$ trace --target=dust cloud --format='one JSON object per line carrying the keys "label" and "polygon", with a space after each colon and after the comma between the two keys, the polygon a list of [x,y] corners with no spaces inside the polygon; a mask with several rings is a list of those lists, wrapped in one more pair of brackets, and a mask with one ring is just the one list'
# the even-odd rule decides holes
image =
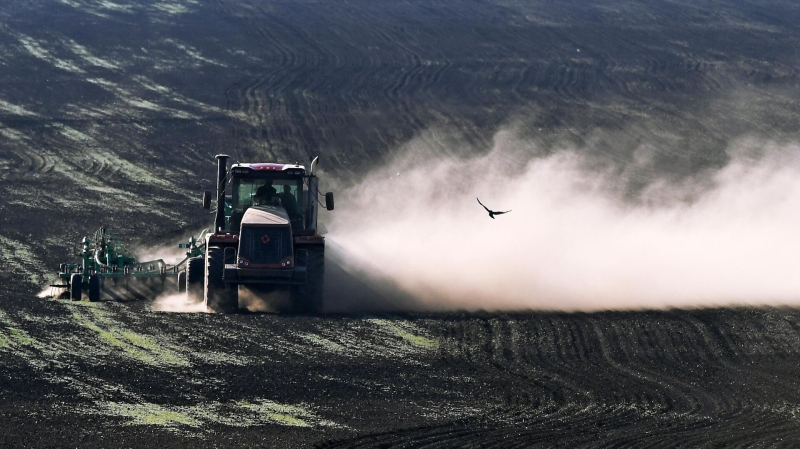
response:
{"label": "dust cloud", "polygon": [[66,289],[57,288],[49,286],[44,288],[35,296],[40,299],[51,298],[56,297]]}
{"label": "dust cloud", "polygon": [[238,289],[238,293],[239,307],[250,312],[257,312],[274,313],[283,310],[288,310],[291,299],[286,289],[274,288],[273,289],[265,288],[252,287],[241,285]]}
{"label": "dust cloud", "polygon": [[160,295],[153,302],[152,309],[156,311],[187,313],[207,313],[208,310],[202,301],[194,301],[189,299],[187,294],[185,293],[175,293]]}
{"label": "dust cloud", "polygon": [[187,243],[190,237],[200,237],[204,229],[195,229],[189,232],[183,232],[179,239],[170,239],[168,242],[151,245],[140,245],[133,248],[133,251],[138,261],[142,261],[162,260],[168,264],[173,264],[178,263],[187,257],[187,250],[178,246],[178,243]]}
{"label": "dust cloud", "polygon": [[[468,158],[440,151],[427,151],[424,144],[411,142],[387,167],[370,173],[361,183],[338,194],[336,210],[327,217],[328,239],[353,274],[365,273],[416,298],[408,307],[427,310],[586,310],[714,307],[737,305],[800,305],[800,160],[800,146],[743,139],[729,146],[729,161],[720,168],[686,175],[677,181],[655,175],[646,152],[613,169],[589,161],[587,149],[565,149],[546,154],[508,131],[496,134],[493,147],[483,156]],[[476,197],[493,210],[513,210],[492,220],[477,202]],[[632,195],[629,188],[642,173],[651,173],[647,182]]]}

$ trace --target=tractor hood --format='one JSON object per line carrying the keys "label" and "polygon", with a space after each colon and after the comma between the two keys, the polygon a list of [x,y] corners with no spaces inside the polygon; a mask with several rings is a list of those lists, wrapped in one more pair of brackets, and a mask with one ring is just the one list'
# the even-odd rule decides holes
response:
{"label": "tractor hood", "polygon": [[282,226],[288,226],[290,222],[288,214],[284,208],[279,206],[263,205],[259,205],[248,208],[242,218],[241,223],[243,225]]}

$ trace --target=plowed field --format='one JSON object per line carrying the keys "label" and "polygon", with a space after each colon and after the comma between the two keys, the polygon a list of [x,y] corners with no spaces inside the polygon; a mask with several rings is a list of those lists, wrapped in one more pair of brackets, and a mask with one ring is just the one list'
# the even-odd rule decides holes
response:
{"label": "plowed field", "polygon": [[106,225],[132,247],[152,249],[210,225],[211,217],[199,207],[200,191],[214,187],[214,154],[227,153],[239,161],[305,162],[320,154],[323,189],[344,192],[402,152],[463,158],[486,153],[508,128],[547,155],[569,146],[591,163],[623,174],[630,201],[653,180],[682,180],[722,167],[730,160],[730,143],[743,137],[792,146],[800,126],[800,6],[794,1],[520,1],[25,0],[0,2],[0,445],[7,447],[307,447],[434,447],[797,446],[800,442],[800,312],[790,308],[737,308],[584,313],[536,312],[425,312],[424,298],[325,316],[244,314],[171,313],[154,310],[153,301],[69,302],[35,297],[61,263],[73,261],[81,238]]}

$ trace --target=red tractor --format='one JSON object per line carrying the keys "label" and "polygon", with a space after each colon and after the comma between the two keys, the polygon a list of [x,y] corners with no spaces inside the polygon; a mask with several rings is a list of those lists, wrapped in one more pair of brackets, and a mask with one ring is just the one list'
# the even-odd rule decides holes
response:
{"label": "red tractor", "polygon": [[[319,158],[313,159],[308,172],[303,165],[266,163],[236,163],[227,169],[228,155],[218,155],[217,196],[214,229],[204,236],[204,254],[189,258],[180,284],[185,284],[188,295],[195,300],[202,300],[211,311],[231,312],[239,309],[239,290],[244,288],[254,295],[270,298],[280,297],[267,309],[277,311],[297,311],[319,313],[324,311],[323,291],[325,240],[318,232],[317,225],[319,197],[318,180],[314,172]],[[325,206],[327,210],[334,210],[333,193],[326,193]],[[205,191],[203,197],[203,207],[210,210],[212,193]],[[230,184],[230,191],[226,196],[226,189]]]}

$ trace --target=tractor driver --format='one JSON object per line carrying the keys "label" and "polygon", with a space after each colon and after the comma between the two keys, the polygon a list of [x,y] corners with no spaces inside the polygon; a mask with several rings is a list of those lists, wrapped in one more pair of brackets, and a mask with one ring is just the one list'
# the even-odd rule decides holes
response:
{"label": "tractor driver", "polygon": [[298,208],[296,197],[291,191],[292,187],[288,184],[283,186],[283,191],[280,195],[281,204],[284,208],[289,216],[290,222],[293,229],[303,229],[303,217],[302,213]]}
{"label": "tractor driver", "polygon": [[258,204],[271,204],[276,197],[277,191],[272,185],[272,180],[267,180],[264,185],[258,188],[253,198],[257,201]]}
{"label": "tractor driver", "polygon": [[287,184],[283,186],[283,191],[280,196],[281,203],[286,210],[289,215],[297,214],[297,205],[295,197],[291,192],[291,186]]}

